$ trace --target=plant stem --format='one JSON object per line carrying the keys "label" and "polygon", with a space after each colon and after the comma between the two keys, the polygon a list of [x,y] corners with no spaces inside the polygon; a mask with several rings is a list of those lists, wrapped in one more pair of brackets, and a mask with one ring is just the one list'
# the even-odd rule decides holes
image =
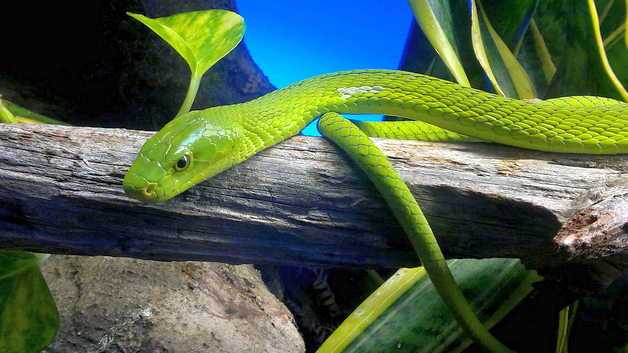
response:
{"label": "plant stem", "polygon": [[197,94],[201,81],[202,75],[198,75],[193,71],[190,78],[190,83],[187,91],[186,96],[175,118],[190,111],[191,108]]}

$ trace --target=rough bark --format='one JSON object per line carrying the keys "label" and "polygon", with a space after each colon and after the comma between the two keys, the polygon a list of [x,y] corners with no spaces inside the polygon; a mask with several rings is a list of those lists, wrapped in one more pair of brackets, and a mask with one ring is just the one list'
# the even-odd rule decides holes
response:
{"label": "rough bark", "polygon": [[[43,269],[57,303],[61,317],[61,327],[56,342],[46,351],[52,353],[134,351],[203,353],[211,352],[304,352],[304,344],[286,308],[271,296],[250,266],[235,266],[190,262],[164,263],[105,257],[74,257],[52,256]],[[171,119],[183,98],[188,84],[189,70],[183,60],[159,38],[136,21],[125,15],[126,11],[142,13],[152,17],[165,16],[181,12],[213,8],[235,9],[234,0],[157,1],[151,0],[95,0],[90,2],[69,4],[57,3],[47,5],[40,2],[27,1],[4,5],[4,13],[29,13],[29,31],[15,31],[25,24],[5,18],[0,24],[3,33],[11,33],[2,44],[11,54],[0,56],[0,94],[24,106],[77,125],[127,127],[139,129],[157,129]],[[204,76],[195,104],[196,108],[233,103],[252,99],[274,89],[252,59],[243,42],[235,50],[224,58]]]}
{"label": "rough bark", "polygon": [[[161,260],[205,260],[232,263],[264,263],[364,267],[395,267],[416,265],[415,257],[398,226],[367,180],[349,166],[346,159],[321,138],[295,137],[204,183],[165,204],[144,204],[126,198],[121,187],[121,180],[140,145],[152,133],[131,130],[14,125],[2,125],[0,129],[0,211],[0,247],[56,253],[123,256]],[[583,156],[543,153],[487,144],[441,144],[379,140],[378,144],[393,162],[421,204],[446,253],[453,257],[517,257],[536,267],[551,265],[608,260],[621,267],[625,267],[628,245],[627,178],[628,160],[627,156]]]}

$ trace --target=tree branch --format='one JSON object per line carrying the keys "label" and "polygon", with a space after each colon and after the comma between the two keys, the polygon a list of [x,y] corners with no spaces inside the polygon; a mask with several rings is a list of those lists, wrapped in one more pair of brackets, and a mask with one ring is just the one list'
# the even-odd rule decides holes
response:
{"label": "tree branch", "polygon": [[[0,124],[0,247],[25,249],[40,252],[122,256],[161,260],[204,260],[234,263],[268,263],[324,266],[385,267],[413,266],[418,262],[400,228],[367,180],[349,165],[346,158],[322,138],[295,137],[204,183],[165,204],[145,204],[126,198],[121,187],[121,181],[136,152],[151,132],[113,129]],[[572,262],[611,261],[624,267],[628,256],[628,156],[583,156],[542,153],[489,144],[439,144],[378,139],[378,144],[389,157],[421,204],[445,252],[452,257],[517,257],[536,267]]]}

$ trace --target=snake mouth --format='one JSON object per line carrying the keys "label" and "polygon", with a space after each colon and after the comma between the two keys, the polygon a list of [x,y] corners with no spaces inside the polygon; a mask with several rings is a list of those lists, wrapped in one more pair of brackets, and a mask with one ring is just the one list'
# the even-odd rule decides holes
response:
{"label": "snake mouth", "polygon": [[155,183],[149,182],[144,185],[144,187],[142,191],[145,197],[149,198],[153,198],[154,193],[155,194],[157,187],[157,183]]}
{"label": "snake mouth", "polygon": [[149,183],[145,185],[147,186],[124,185],[124,190],[127,195],[132,198],[145,202],[156,202],[158,201],[156,197],[154,183]]}
{"label": "snake mouth", "polygon": [[125,177],[123,183],[123,188],[125,192],[129,197],[145,202],[161,202],[162,200],[159,190],[159,184],[156,182],[150,182],[138,176],[136,176],[132,173],[128,173]]}

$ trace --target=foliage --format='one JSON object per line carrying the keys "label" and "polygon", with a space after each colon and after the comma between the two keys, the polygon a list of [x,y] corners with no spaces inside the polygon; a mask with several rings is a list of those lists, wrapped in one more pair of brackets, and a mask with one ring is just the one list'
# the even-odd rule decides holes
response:
{"label": "foliage", "polygon": [[[537,97],[547,98],[565,95],[598,95],[628,100],[625,85],[628,80],[628,68],[623,64],[628,46],[628,2],[609,0],[562,0],[542,2],[538,0],[469,0],[467,5],[463,1],[437,0],[409,0],[420,26],[438,54],[433,57],[425,73],[448,78],[450,74],[462,85],[488,89],[509,97],[525,99]],[[370,296],[339,328],[321,348],[319,352],[382,351],[416,351],[419,346],[425,351],[461,351],[470,344],[453,323],[453,319],[438,297],[421,268],[401,270]],[[55,304],[38,266],[46,256],[16,251],[0,253],[0,351],[11,353],[39,352],[54,338],[58,325],[58,315]],[[190,111],[202,77],[207,70],[237,46],[244,33],[244,20],[236,13],[220,10],[209,10],[153,19],[137,14],[128,14],[148,27],[168,43],[184,58],[191,70],[189,90],[178,114]],[[459,283],[489,326],[496,323],[531,290],[531,283],[539,278],[515,260],[493,260],[453,260],[450,265]],[[4,105],[0,102],[0,122],[11,123],[25,122],[58,124],[62,122],[34,113],[11,103]]]}
{"label": "foliage", "polygon": [[[562,0],[542,2],[538,0],[474,0],[464,1],[442,0],[409,0],[425,41],[429,41],[434,50],[431,56],[422,52],[411,65],[430,75],[457,81],[461,85],[492,91],[505,96],[520,99],[549,98],[567,95],[596,95],[628,100],[624,86],[628,80],[628,68],[625,64],[628,45],[627,25],[628,2],[608,0],[597,2],[603,10],[600,16],[593,0]],[[455,324],[446,307],[428,306],[439,301],[436,293],[424,290],[429,282],[420,269],[405,269],[398,272],[356,309],[324,343],[318,352],[375,352],[386,351],[439,352],[462,351],[470,342],[464,342],[461,331],[449,329]],[[512,292],[493,292],[496,296],[480,296],[467,289],[465,294],[489,327],[507,314],[532,289],[529,285],[536,276],[522,267],[517,260],[455,261],[468,261],[463,268],[450,261],[451,270],[462,288],[503,284],[512,278],[492,276],[510,266],[528,274],[518,277],[520,286],[511,286]],[[563,313],[557,351],[566,352],[569,321]]]}
{"label": "foliage", "polygon": [[[21,251],[0,251],[0,352],[13,353],[37,353],[46,347],[54,338],[59,326],[57,307],[39,267],[48,256],[44,254],[37,254]],[[7,123],[54,123],[65,124],[62,122],[36,113],[5,100],[0,100],[0,122]]]}
{"label": "foliage", "polygon": [[39,352],[47,346],[54,338],[59,325],[59,320],[55,302],[40,271],[39,266],[48,255],[36,254],[20,251],[1,251],[0,256],[0,351],[8,353],[34,353]]}
{"label": "foliage", "polygon": [[225,10],[209,10],[183,13],[171,16],[152,19],[139,14],[129,13],[127,14],[145,25],[158,35],[180,54],[188,65],[191,71],[190,85],[185,99],[177,115],[185,113],[190,110],[199,87],[201,79],[205,72],[236,47],[243,37],[245,26],[243,18],[239,15],[233,12]]}
{"label": "foliage", "polygon": [[65,122],[55,119],[46,116],[29,110],[7,100],[0,99],[0,122],[5,123],[23,123],[44,124],[69,125]]}
{"label": "foliage", "polygon": [[[423,72],[433,76],[449,79],[454,78],[458,83],[502,94],[514,98],[529,99],[531,90],[537,98],[551,98],[570,95],[594,95],[627,100],[624,87],[628,82],[628,66],[624,64],[628,49],[625,39],[626,3],[618,0],[606,0],[594,2],[589,0],[560,0],[550,1],[528,0],[490,0],[476,1],[430,0],[409,0],[414,10],[427,7],[435,14],[434,22],[439,23],[444,35],[435,35],[433,22],[425,23],[419,14],[415,14],[424,36],[436,50],[432,57],[414,58],[425,62],[431,61]],[[444,58],[437,48],[446,45],[452,47],[458,58]],[[458,79],[462,74],[450,68],[451,73],[440,67],[450,67],[452,60],[464,66],[464,79]]]}
{"label": "foliage", "polygon": [[[444,352],[460,352],[470,345],[471,341],[465,336],[423,269],[424,268],[400,269],[362,303],[320,347],[319,353],[341,352],[345,353],[372,352],[423,352],[427,353]],[[518,260],[504,259],[474,260],[470,259],[448,260],[450,269],[466,297],[470,299],[470,303],[487,326],[491,327],[509,312],[511,308],[531,292],[532,288],[531,284],[540,278],[535,272],[526,270]]]}
{"label": "foliage", "polygon": [[[40,263],[49,255],[35,254],[22,251],[0,251],[0,353],[37,353],[44,349],[55,337],[59,324],[57,308],[39,268]],[[243,18],[233,12],[220,10],[211,10],[186,13],[155,19],[136,14],[128,14],[150,28],[170,44],[187,62],[192,72],[190,88],[179,114],[189,111],[191,107],[203,74],[237,45],[243,36],[244,28]],[[0,100],[0,123],[31,123],[68,125],[63,122],[31,111],[6,100]]]}
{"label": "foliage", "polygon": [[13,113],[5,106],[4,101],[0,99],[0,123],[2,123],[11,124],[16,122],[16,119]]}

